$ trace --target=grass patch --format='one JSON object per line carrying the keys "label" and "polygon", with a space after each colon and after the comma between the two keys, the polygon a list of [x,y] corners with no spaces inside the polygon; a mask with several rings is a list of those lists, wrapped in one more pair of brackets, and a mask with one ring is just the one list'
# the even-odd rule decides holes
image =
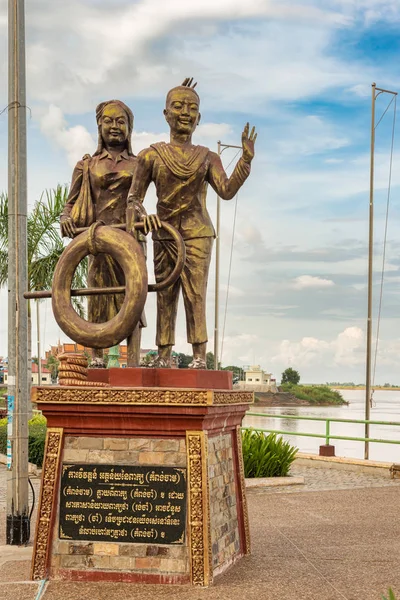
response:
{"label": "grass patch", "polygon": [[245,477],[249,478],[258,477],[274,477],[285,476],[289,473],[290,467],[295,458],[298,449],[273,433],[266,435],[262,432],[255,431],[251,428],[242,431],[242,438],[243,454]]}
{"label": "grass patch", "polygon": [[309,385],[299,385],[285,384],[281,386],[282,391],[290,393],[300,400],[305,400],[316,405],[320,404],[337,405],[346,405],[349,403],[344,400],[340,392],[332,389],[328,386],[324,385],[317,385],[313,386]]}

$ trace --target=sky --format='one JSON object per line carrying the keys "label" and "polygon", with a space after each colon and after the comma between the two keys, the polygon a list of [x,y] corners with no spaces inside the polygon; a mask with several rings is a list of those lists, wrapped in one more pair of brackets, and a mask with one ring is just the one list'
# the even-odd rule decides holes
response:
{"label": "sky", "polygon": [[[36,0],[26,3],[28,139],[28,200],[30,207],[43,191],[70,182],[74,164],[86,153],[95,151],[97,132],[94,111],[98,102],[116,97],[130,105],[136,118],[132,145],[136,153],[155,141],[168,140],[168,129],[162,113],[166,92],[188,76],[194,77],[201,100],[202,119],[192,141],[216,150],[218,141],[239,146],[243,126],[248,120],[258,131],[253,171],[235,200],[222,203],[220,328],[223,365],[259,364],[278,378],[289,365],[299,371],[304,382],[348,381],[361,382],[365,379],[371,84],[394,91],[400,90],[400,0],[202,0],[196,3],[166,0]],[[400,384],[400,224],[400,151],[395,139],[375,383]],[[374,285],[374,352],[376,343],[394,106],[393,102],[376,130]],[[0,0],[0,110],[7,105],[7,0]],[[59,340],[68,341],[52,317],[50,300],[41,304],[41,336],[44,350]],[[7,112],[0,114],[0,191],[7,190]],[[155,296],[149,293],[146,308],[149,327],[143,332],[142,347],[155,347]],[[7,290],[0,291],[0,355],[7,355]],[[214,348],[214,266],[209,276],[208,301],[209,350]],[[183,304],[179,308],[176,351],[191,353],[186,338]],[[229,173],[238,157],[235,150],[227,149],[221,157]],[[376,106],[378,121],[392,97],[381,93]],[[210,187],[206,202],[215,222],[216,196]],[[151,189],[145,202],[148,212],[154,211],[155,195]],[[153,277],[150,241],[149,272]]]}

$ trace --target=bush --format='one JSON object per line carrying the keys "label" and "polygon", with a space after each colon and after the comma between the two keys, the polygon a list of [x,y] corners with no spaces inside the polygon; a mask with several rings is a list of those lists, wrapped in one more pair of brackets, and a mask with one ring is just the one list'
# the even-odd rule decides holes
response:
{"label": "bush", "polygon": [[[29,433],[28,450],[29,462],[35,464],[39,467],[41,467],[43,462],[46,431],[46,419],[41,415],[35,415],[29,422]],[[6,454],[7,442],[7,419],[0,419],[0,453]]]}
{"label": "bush", "polygon": [[343,398],[340,392],[332,389],[328,386],[324,385],[298,385],[286,384],[281,386],[282,391],[290,393],[299,399],[308,401],[312,404],[335,404],[339,405],[344,404],[349,404]]}
{"label": "bush", "polygon": [[285,442],[281,436],[279,439],[275,433],[271,433],[267,436],[262,432],[255,431],[251,428],[243,431],[242,436],[243,453],[245,477],[249,478],[258,477],[273,477],[286,476],[294,459],[298,449]]}

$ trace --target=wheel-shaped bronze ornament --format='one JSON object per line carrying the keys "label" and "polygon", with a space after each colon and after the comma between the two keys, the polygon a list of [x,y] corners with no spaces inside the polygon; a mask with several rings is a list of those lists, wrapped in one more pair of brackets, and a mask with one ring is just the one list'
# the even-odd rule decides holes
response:
{"label": "wheel-shaped bronze ornament", "polygon": [[[185,247],[184,242],[178,231],[167,223],[161,222],[163,229],[169,233],[176,246],[177,255],[175,266],[166,279],[155,284],[148,285],[146,263],[142,249],[136,238],[118,227],[106,226],[98,222],[77,236],[66,248],[59,259],[54,273],[51,298],[54,316],[61,330],[76,342],[90,348],[107,348],[117,345],[132,334],[142,314],[148,291],[159,291],[173,284],[179,278],[185,263]],[[107,253],[120,264],[125,276],[125,288],[115,288],[115,291],[125,292],[125,296],[121,309],[113,319],[104,323],[91,323],[81,318],[74,309],[71,303],[71,287],[74,273],[81,260],[90,254]],[[134,228],[142,230],[143,223],[137,223]],[[87,294],[95,292],[102,294],[100,290],[87,290]],[[83,295],[85,290],[75,290]],[[28,293],[24,297],[34,297]]]}
{"label": "wheel-shaped bronze ornament", "polygon": [[108,348],[118,344],[132,333],[141,316],[145,304],[147,292],[147,271],[144,255],[139,243],[134,237],[123,231],[107,226],[98,226],[95,232],[96,253],[104,253],[110,255],[120,264],[125,276],[125,297],[121,308],[115,317],[104,323],[91,323],[81,318],[74,309],[71,303],[71,287],[74,273],[80,261],[90,254],[90,248],[92,244],[93,230],[90,229],[77,237],[66,247],[57,264],[54,274],[52,289],[52,307],[55,318],[62,331],[76,342],[90,348]]}

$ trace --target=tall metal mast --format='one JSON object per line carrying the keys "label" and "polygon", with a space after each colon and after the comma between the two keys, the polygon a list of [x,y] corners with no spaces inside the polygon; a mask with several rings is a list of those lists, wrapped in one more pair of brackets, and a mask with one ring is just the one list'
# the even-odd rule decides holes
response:
{"label": "tall metal mast", "polygon": [[[214,369],[218,371],[219,359],[219,287],[220,273],[219,275],[220,267],[220,214],[221,198],[217,196],[216,228],[216,238],[215,271],[215,311],[214,334]],[[218,154],[219,157],[226,148],[231,148],[242,149],[242,146],[223,144],[218,140]]]}
{"label": "tall metal mast", "polygon": [[8,402],[9,434],[7,452],[8,456],[7,507],[7,524],[6,539],[7,543],[20,545],[29,541],[30,531],[28,501],[28,401],[28,329],[27,304],[22,294],[28,289],[27,280],[27,176],[26,153],[26,102],[25,79],[25,35],[24,0],[9,0],[8,5],[9,88],[8,155],[8,256],[9,263],[8,274]]}
{"label": "tall metal mast", "polygon": [[[368,292],[367,325],[367,344],[366,367],[366,385],[365,408],[365,420],[370,421],[371,390],[372,338],[372,309],[373,287],[373,258],[374,210],[374,165],[375,143],[375,112],[376,98],[382,93],[398,94],[395,92],[376,87],[376,83],[372,83],[371,119],[370,165],[370,186],[369,209],[369,239],[368,262]],[[369,442],[365,440],[364,455],[365,460],[369,458]],[[368,441],[370,430],[369,423],[365,423],[365,437]]]}

